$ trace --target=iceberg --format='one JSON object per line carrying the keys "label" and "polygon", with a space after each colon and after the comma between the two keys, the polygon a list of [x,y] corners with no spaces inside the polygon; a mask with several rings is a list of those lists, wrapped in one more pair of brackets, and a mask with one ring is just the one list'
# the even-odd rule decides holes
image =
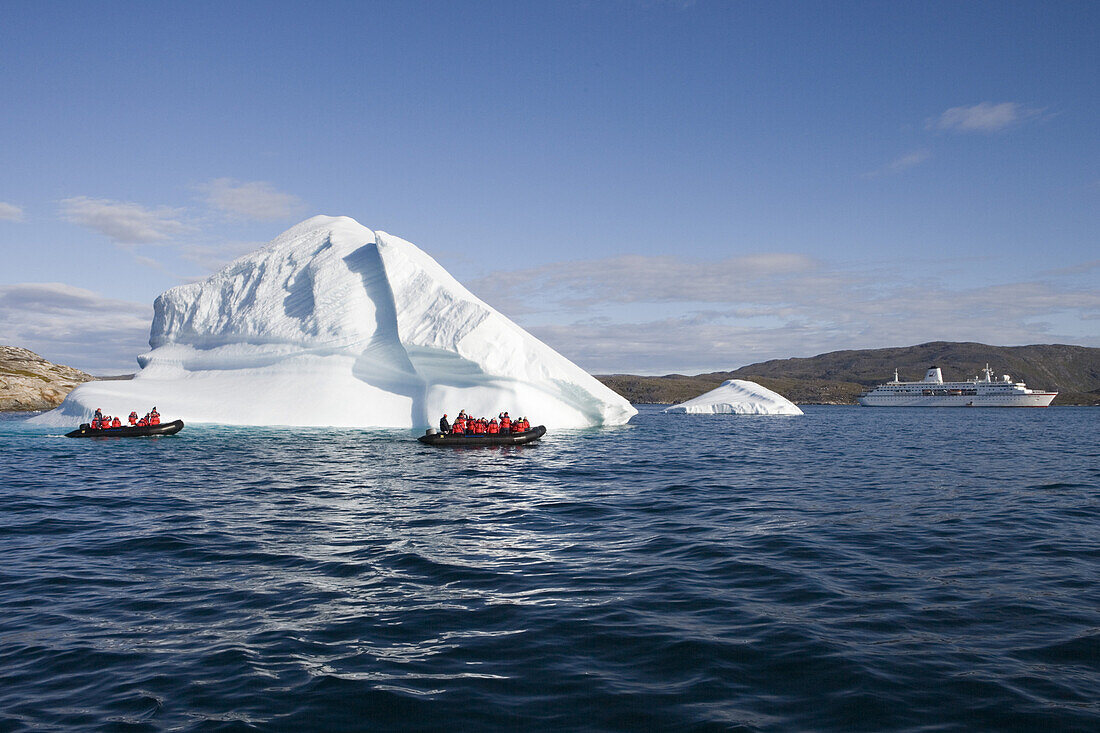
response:
{"label": "iceberg", "polygon": [[68,425],[90,419],[97,407],[114,416],[157,407],[165,419],[228,424],[399,428],[428,427],[446,412],[452,417],[462,408],[473,414],[494,415],[501,411],[528,416],[532,423],[561,428],[624,424],[637,412],[626,400],[469,292],[430,256],[406,240],[366,228],[351,218],[318,216],[298,224],[262,248],[235,261],[203,281],[171,288],[155,300],[149,352],[138,356],[139,370],[132,380],[90,382],[74,389],[57,409],[33,419],[41,424]]}
{"label": "iceberg", "polygon": [[695,398],[667,408],[662,412],[669,413],[694,414],[742,414],[765,415],[803,415],[803,411],[793,403],[777,393],[751,381],[732,379],[724,382],[718,387]]}

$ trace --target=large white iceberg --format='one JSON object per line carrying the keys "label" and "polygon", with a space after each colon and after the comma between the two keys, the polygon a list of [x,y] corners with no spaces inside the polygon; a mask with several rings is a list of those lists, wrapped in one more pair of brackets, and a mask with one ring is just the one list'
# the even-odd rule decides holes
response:
{"label": "large white iceberg", "polygon": [[138,357],[141,369],[132,380],[91,382],[74,389],[59,408],[35,419],[46,424],[73,424],[89,419],[97,407],[117,416],[156,407],[166,419],[234,424],[423,428],[462,409],[474,414],[494,415],[503,410],[549,427],[581,427],[626,423],[637,411],[623,398],[470,293],[425,252],[398,237],[370,230],[350,218],[317,216],[295,226],[264,247],[237,260],[206,280],[170,289],[155,300],[149,352]]}
{"label": "large white iceberg", "polygon": [[724,382],[718,387],[695,398],[665,409],[665,413],[710,414],[797,415],[804,414],[802,410],[793,403],[777,393],[751,381],[732,379]]}

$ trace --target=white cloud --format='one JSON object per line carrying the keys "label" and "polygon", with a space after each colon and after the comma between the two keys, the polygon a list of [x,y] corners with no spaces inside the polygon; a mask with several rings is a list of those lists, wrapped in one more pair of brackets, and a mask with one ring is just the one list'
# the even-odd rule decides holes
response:
{"label": "white cloud", "polygon": [[22,283],[0,286],[0,343],[31,349],[49,360],[101,374],[134,372],[136,368],[135,356],[148,350],[148,338],[152,315],[151,305],[103,297],[95,292],[59,283]]}
{"label": "white cloud", "polygon": [[0,202],[0,221],[21,221],[23,218],[23,209],[15,205],[5,202]]}
{"label": "white cloud", "polygon": [[1015,102],[992,103],[984,102],[975,105],[950,108],[927,122],[927,128],[963,132],[994,132],[1035,117],[1042,113],[1042,110],[1029,108]]}
{"label": "white cloud", "polygon": [[782,286],[795,278],[811,281],[820,265],[807,255],[792,253],[756,253],[714,261],[690,261],[671,256],[629,255],[582,262],[554,263],[524,270],[494,273],[471,283],[473,291],[492,294],[493,299],[529,304],[532,287],[543,297],[553,298],[568,306],[582,308],[596,303],[679,302],[743,302],[752,298],[762,282]]}
{"label": "white cloud", "polygon": [[297,196],[276,190],[272,184],[263,181],[243,182],[228,178],[217,178],[198,186],[207,204],[223,213],[252,220],[276,220],[288,218],[302,211],[304,204]]}
{"label": "white cloud", "polygon": [[882,168],[864,174],[864,178],[875,178],[890,173],[897,173],[919,165],[928,160],[931,156],[931,151],[927,149],[917,150],[897,158]]}
{"label": "white cloud", "polygon": [[[764,359],[804,356],[846,348],[871,348],[944,340],[1013,344],[1057,341],[1100,345],[1087,322],[1100,317],[1100,292],[1062,277],[955,290],[932,280],[916,280],[904,271],[838,270],[800,255],[757,255],[714,262],[690,261],[669,257],[635,257],[553,264],[512,273],[494,273],[471,286],[504,312],[537,321],[528,329],[591,372],[665,373],[671,371],[700,372],[733,368]],[[637,313],[663,313],[649,320],[639,320]],[[538,314],[523,304],[539,303]]]}
{"label": "white cloud", "polygon": [[895,171],[901,171],[918,165],[924,162],[930,158],[931,153],[928,149],[915,151],[900,157],[890,163],[889,168]]}
{"label": "white cloud", "polygon": [[138,204],[80,196],[61,200],[61,215],[67,220],[98,232],[123,245],[144,244],[162,242],[189,230],[178,218],[182,210],[168,207],[146,208]]}
{"label": "white cloud", "polygon": [[178,246],[178,250],[182,258],[200,266],[204,271],[212,273],[220,269],[237,258],[254,251],[264,246],[266,242],[229,241],[216,244],[191,243]]}
{"label": "white cloud", "polygon": [[[164,206],[146,207],[135,203],[79,196],[60,201],[61,216],[65,219],[103,234],[128,251],[142,265],[173,274],[162,260],[166,254],[173,252],[211,273],[237,257],[264,245],[260,242],[216,241],[210,231],[216,227],[217,217],[184,217],[185,209]],[[297,198],[274,190],[269,184],[261,182],[239,183],[223,177],[202,185],[210,205],[226,213],[257,219],[282,217],[294,212],[302,204]],[[142,249],[141,245],[157,245],[155,253]]]}

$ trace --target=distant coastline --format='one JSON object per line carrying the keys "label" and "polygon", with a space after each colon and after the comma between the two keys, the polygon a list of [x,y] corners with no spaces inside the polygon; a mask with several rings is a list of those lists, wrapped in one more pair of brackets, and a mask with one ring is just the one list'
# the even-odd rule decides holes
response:
{"label": "distant coastline", "polygon": [[596,375],[599,380],[635,404],[674,404],[694,397],[716,387],[727,379],[751,380],[781,394],[797,404],[855,405],[857,396],[866,389],[890,380],[896,367],[903,379],[919,379],[930,365],[938,365],[952,380],[974,377],[988,362],[997,374],[1008,374],[1031,387],[1059,391],[1053,405],[1100,405],[1100,348],[1058,344],[1003,347],[970,342],[930,342],[904,347],[830,352],[812,357],[772,360],[748,365],[732,371],[688,375],[642,376],[624,374]]}
{"label": "distant coastline", "polygon": [[[858,394],[891,378],[896,367],[903,378],[919,379],[929,364],[939,365],[950,378],[972,378],[988,362],[997,374],[1007,373],[1033,387],[1059,391],[1053,405],[1100,405],[1100,348],[1056,344],[1007,347],[967,342],[933,342],[907,347],[837,351],[811,357],[773,360],[748,365],[732,371],[689,375],[642,376],[626,374],[595,375],[601,382],[634,404],[673,404],[689,400],[716,387],[729,378],[754,381],[800,404],[855,405]],[[90,381],[133,379],[133,374],[94,376],[71,367],[55,364],[30,351],[18,347],[0,346],[0,412],[39,411],[53,409],[79,384]]]}

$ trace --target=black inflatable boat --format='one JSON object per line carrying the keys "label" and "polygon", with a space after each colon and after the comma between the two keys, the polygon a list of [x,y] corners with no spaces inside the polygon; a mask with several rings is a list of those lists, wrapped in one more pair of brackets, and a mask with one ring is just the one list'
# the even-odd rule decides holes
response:
{"label": "black inflatable boat", "polygon": [[417,439],[426,445],[439,446],[469,446],[522,445],[536,441],[546,433],[546,427],[540,425],[522,433],[484,434],[444,434],[431,431]]}
{"label": "black inflatable boat", "polygon": [[92,429],[89,424],[81,424],[79,428],[66,434],[66,437],[74,438],[81,437],[137,437],[167,435],[172,435],[181,431],[184,426],[183,420],[177,420],[156,425],[136,426],[125,426],[100,429]]}

